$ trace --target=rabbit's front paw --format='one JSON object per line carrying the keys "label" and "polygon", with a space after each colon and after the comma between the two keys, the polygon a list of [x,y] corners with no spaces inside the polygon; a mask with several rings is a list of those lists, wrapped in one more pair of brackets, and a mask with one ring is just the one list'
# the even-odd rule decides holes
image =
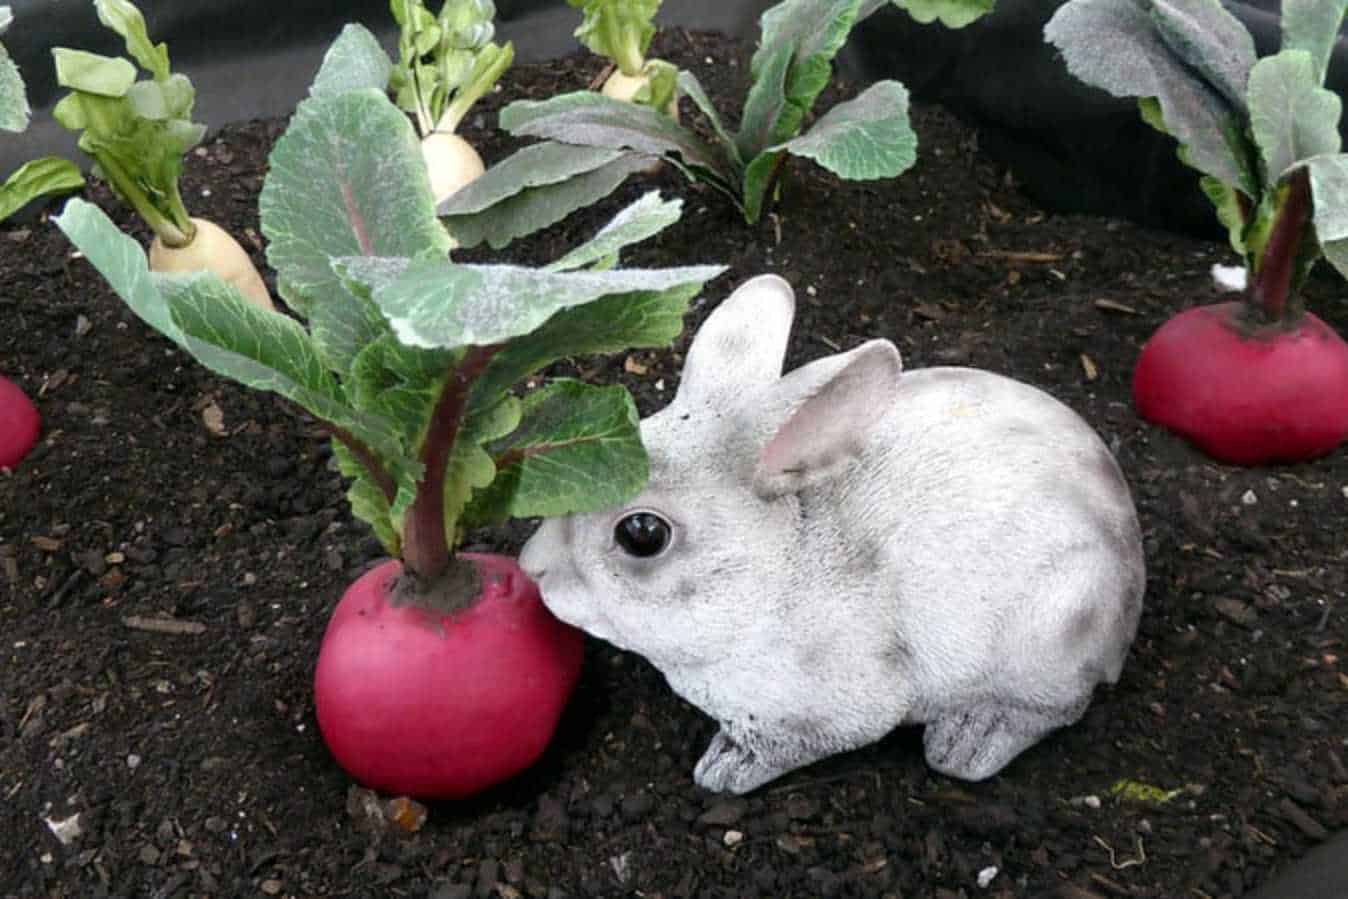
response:
{"label": "rabbit's front paw", "polygon": [[721,728],[712,740],[694,769],[694,780],[700,787],[713,792],[746,793],[784,773],[785,769],[768,763],[750,748],[734,740],[725,730]]}

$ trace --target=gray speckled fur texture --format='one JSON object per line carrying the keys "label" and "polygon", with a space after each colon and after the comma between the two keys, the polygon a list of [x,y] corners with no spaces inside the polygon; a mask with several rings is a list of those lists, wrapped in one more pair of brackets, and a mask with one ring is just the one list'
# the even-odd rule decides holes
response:
{"label": "gray speckled fur texture", "polygon": [[[1099,682],[1116,682],[1138,625],[1145,579],[1139,527],[1127,484],[1105,445],[1079,415],[1037,388],[986,371],[932,367],[903,373],[896,347],[882,339],[780,374],[795,305],[791,287],[775,275],[747,281],[708,318],[690,348],[679,392],[670,406],[641,423],[652,466],[648,488],[624,508],[545,522],[524,549],[520,564],[540,582],[544,601],[559,618],[652,661],[677,693],[718,721],[721,727],[693,772],[699,786],[741,794],[816,760],[874,742],[900,724],[923,723],[926,761],[936,770],[968,781],[988,778],[1051,731],[1079,719]],[[654,511],[672,524],[672,540],[652,558],[632,558],[615,543],[614,525],[632,511]]]}

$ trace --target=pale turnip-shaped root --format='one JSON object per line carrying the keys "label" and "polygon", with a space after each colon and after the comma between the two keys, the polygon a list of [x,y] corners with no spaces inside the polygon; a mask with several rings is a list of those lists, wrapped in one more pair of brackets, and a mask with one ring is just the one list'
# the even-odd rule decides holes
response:
{"label": "pale turnip-shaped root", "polygon": [[[604,96],[632,103],[638,91],[650,84],[650,75],[644,71],[634,76],[625,74],[621,69],[615,68],[611,75],[606,79],[600,91]],[[678,96],[677,91],[670,99],[662,111],[674,122],[679,123]]]}
{"label": "pale turnip-shaped root", "polygon": [[430,178],[432,191],[437,205],[459,190],[479,177],[485,172],[484,162],[473,146],[459,135],[445,131],[434,131],[421,140],[421,148]]}
{"label": "pale turnip-shaped root", "polygon": [[158,235],[153,239],[149,252],[150,270],[163,273],[181,273],[208,270],[238,289],[245,299],[263,309],[276,312],[275,307],[264,281],[248,254],[233,236],[211,221],[193,216],[191,221],[195,229],[189,242],[179,247],[169,245]]}

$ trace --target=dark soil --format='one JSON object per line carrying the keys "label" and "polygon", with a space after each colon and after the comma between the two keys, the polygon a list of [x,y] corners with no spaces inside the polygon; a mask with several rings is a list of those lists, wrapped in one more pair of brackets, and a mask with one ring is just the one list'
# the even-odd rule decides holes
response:
{"label": "dark soil", "polygon": [[[282,401],[218,380],[140,324],[48,222],[0,235],[0,369],[34,396],[45,419],[41,444],[16,473],[0,476],[0,894],[7,897],[562,896],[1228,897],[1243,894],[1348,822],[1347,556],[1341,530],[1348,504],[1348,453],[1300,466],[1245,471],[1215,464],[1134,416],[1127,383],[1140,343],[1174,311],[1211,299],[1208,266],[1232,261],[1226,248],[1105,219],[1046,214],[1022,198],[1013,180],[980,156],[975,134],[938,108],[915,108],[921,162],[896,182],[844,184],[805,164],[791,170],[784,205],[757,227],[746,226],[724,200],[666,171],[652,179],[663,192],[686,198],[682,223],[629,255],[633,264],[720,262],[732,267],[693,308],[687,333],[738,281],[768,270],[786,275],[802,298],[788,366],[883,335],[899,344],[909,367],[964,363],[1012,375],[1047,389],[1086,416],[1116,451],[1138,501],[1149,560],[1148,602],[1131,658],[1117,687],[1101,690],[1084,720],[1035,747],[986,784],[958,783],[927,770],[916,729],[795,773],[741,800],[704,794],[690,773],[715,728],[642,660],[591,640],[582,679],[547,756],[528,774],[471,802],[435,805],[417,834],[373,836],[346,812],[348,778],[329,760],[314,721],[309,678],[327,615],[346,585],[380,555],[378,546],[350,515],[319,426]],[[193,208],[254,239],[266,153],[284,123],[260,122],[228,129],[190,157],[184,191]],[[586,86],[600,67],[589,57],[515,69],[467,129],[493,161],[510,147],[487,129],[503,99]],[[664,404],[675,386],[686,336],[670,351],[575,363],[583,378],[628,384],[646,414]],[[729,108],[744,89],[745,54],[715,35],[665,33],[658,52],[692,69]],[[652,184],[648,178],[521,251],[551,258]],[[1341,283],[1324,274],[1308,288],[1312,306],[1348,334]],[[1125,779],[1179,792],[1166,802],[1127,801],[1112,792]],[[473,540],[512,552],[528,532],[524,526]],[[135,627],[138,617],[191,623],[194,632],[164,633]],[[48,824],[77,815],[81,834],[64,846]],[[145,239],[103,188],[87,194]],[[839,85],[820,108],[854,91]]]}

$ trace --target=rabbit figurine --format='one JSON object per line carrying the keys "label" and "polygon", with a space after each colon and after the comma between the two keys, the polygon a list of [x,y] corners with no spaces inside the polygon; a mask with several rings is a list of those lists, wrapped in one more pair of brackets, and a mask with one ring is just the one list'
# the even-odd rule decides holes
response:
{"label": "rabbit figurine", "polygon": [[520,564],[540,584],[544,602],[558,618],[650,660],[678,693],[721,725],[693,774],[706,790],[744,793],[812,761],[874,742],[900,724],[923,723],[925,759],[937,771],[966,780],[986,779],[1051,731],[1080,719],[1098,682],[1116,682],[1138,624],[1145,581],[1139,526],[1125,479],[1107,447],[1077,414],[1041,390],[987,371],[938,366],[904,373],[896,346],[881,339],[781,374],[794,308],[794,292],[782,278],[766,274],[744,283],[710,315],[690,346],[679,390],[671,405],[640,423],[651,466],[648,488],[624,508],[545,521],[524,548]]}

